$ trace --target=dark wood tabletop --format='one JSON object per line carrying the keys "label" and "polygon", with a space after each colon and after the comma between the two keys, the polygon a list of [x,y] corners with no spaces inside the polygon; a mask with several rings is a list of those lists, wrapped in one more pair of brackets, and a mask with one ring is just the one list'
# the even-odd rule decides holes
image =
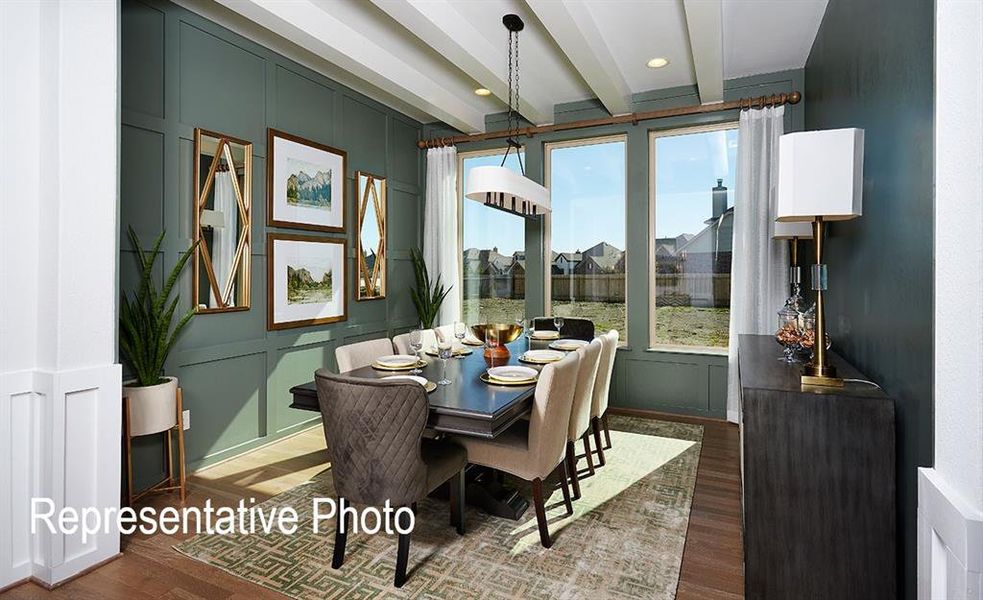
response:
{"label": "dark wood tabletop", "polygon": [[[446,378],[452,381],[451,385],[440,386],[428,395],[431,410],[428,426],[435,431],[486,438],[494,438],[531,410],[535,386],[502,386],[490,385],[480,380],[479,376],[491,366],[520,365],[541,369],[535,365],[521,363],[517,358],[530,347],[530,341],[524,336],[508,345],[511,355],[510,359],[492,364],[483,357],[483,347],[465,346],[474,352],[465,357],[447,360]],[[291,388],[292,408],[319,411],[315,383],[311,381]],[[421,356],[429,363],[422,368],[424,377],[435,382],[440,378],[440,359],[421,352]],[[365,367],[342,374],[355,377],[380,378],[395,374],[407,374],[408,371],[394,372],[377,370],[371,367]],[[545,347],[541,342],[533,342],[532,348]]]}

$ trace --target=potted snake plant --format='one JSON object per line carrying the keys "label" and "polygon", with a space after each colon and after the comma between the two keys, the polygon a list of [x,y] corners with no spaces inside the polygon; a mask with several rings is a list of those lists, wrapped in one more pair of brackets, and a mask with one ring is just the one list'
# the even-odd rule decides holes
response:
{"label": "potted snake plant", "polygon": [[162,289],[158,290],[152,273],[165,232],[161,232],[149,251],[145,251],[132,226],[127,233],[139,264],[140,280],[137,288],[128,295],[125,291],[121,296],[119,327],[119,345],[123,360],[134,377],[123,384],[123,395],[129,399],[131,415],[142,425],[137,427],[145,433],[167,429],[175,423],[177,402],[176,395],[178,384],[177,378],[162,375],[164,364],[178,336],[194,315],[193,307],[179,316],[176,325],[172,326],[180,298],[177,294],[169,300],[181,272],[191,256],[198,242],[182,254],[170,272]]}
{"label": "potted snake plant", "polygon": [[421,252],[417,249],[411,249],[411,256],[415,273],[416,287],[411,290],[412,298],[418,314],[422,329],[432,329],[441,305],[453,286],[445,289],[438,275],[435,281],[431,282],[427,267]]}

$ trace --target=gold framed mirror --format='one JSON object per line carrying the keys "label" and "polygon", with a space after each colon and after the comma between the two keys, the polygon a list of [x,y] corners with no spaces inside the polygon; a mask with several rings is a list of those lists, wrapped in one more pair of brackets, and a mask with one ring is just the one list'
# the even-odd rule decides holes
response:
{"label": "gold framed mirror", "polygon": [[193,177],[195,187],[193,239],[200,242],[196,248],[193,269],[193,295],[197,313],[212,313],[248,310],[250,306],[252,143],[222,134],[195,128],[195,158]]}
{"label": "gold framed mirror", "polygon": [[357,192],[357,254],[358,258],[357,279],[357,299],[361,301],[385,298],[386,292],[386,178],[361,171],[356,171],[355,176]]}

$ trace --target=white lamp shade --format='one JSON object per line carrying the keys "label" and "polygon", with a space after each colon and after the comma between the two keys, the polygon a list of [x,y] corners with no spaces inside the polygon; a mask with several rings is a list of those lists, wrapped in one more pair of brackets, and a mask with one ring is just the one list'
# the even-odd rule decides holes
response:
{"label": "white lamp shade", "polygon": [[791,133],[780,137],[778,195],[776,214],[778,222],[813,221],[819,216],[828,221],[853,219],[862,215],[862,191],[864,130],[851,128],[831,130]]}
{"label": "white lamp shade", "polygon": [[777,221],[773,223],[773,233],[772,237],[777,240],[798,238],[799,239],[812,239],[813,235],[812,230],[812,224],[808,222],[779,222]]}
{"label": "white lamp shade", "polygon": [[473,167],[468,173],[465,196],[469,199],[484,203],[490,200],[497,204],[501,201],[504,208],[528,214],[544,214],[550,212],[550,192],[543,186],[522,175],[504,167],[496,166]]}

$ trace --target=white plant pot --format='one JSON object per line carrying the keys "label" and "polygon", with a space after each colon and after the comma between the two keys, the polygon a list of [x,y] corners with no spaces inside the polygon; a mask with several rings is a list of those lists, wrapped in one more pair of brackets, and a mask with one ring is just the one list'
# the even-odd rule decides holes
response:
{"label": "white plant pot", "polygon": [[152,386],[135,386],[136,380],[124,381],[123,390],[123,395],[129,399],[130,436],[133,437],[161,432],[174,427],[177,423],[177,394],[178,380],[174,377],[165,377],[166,382]]}

